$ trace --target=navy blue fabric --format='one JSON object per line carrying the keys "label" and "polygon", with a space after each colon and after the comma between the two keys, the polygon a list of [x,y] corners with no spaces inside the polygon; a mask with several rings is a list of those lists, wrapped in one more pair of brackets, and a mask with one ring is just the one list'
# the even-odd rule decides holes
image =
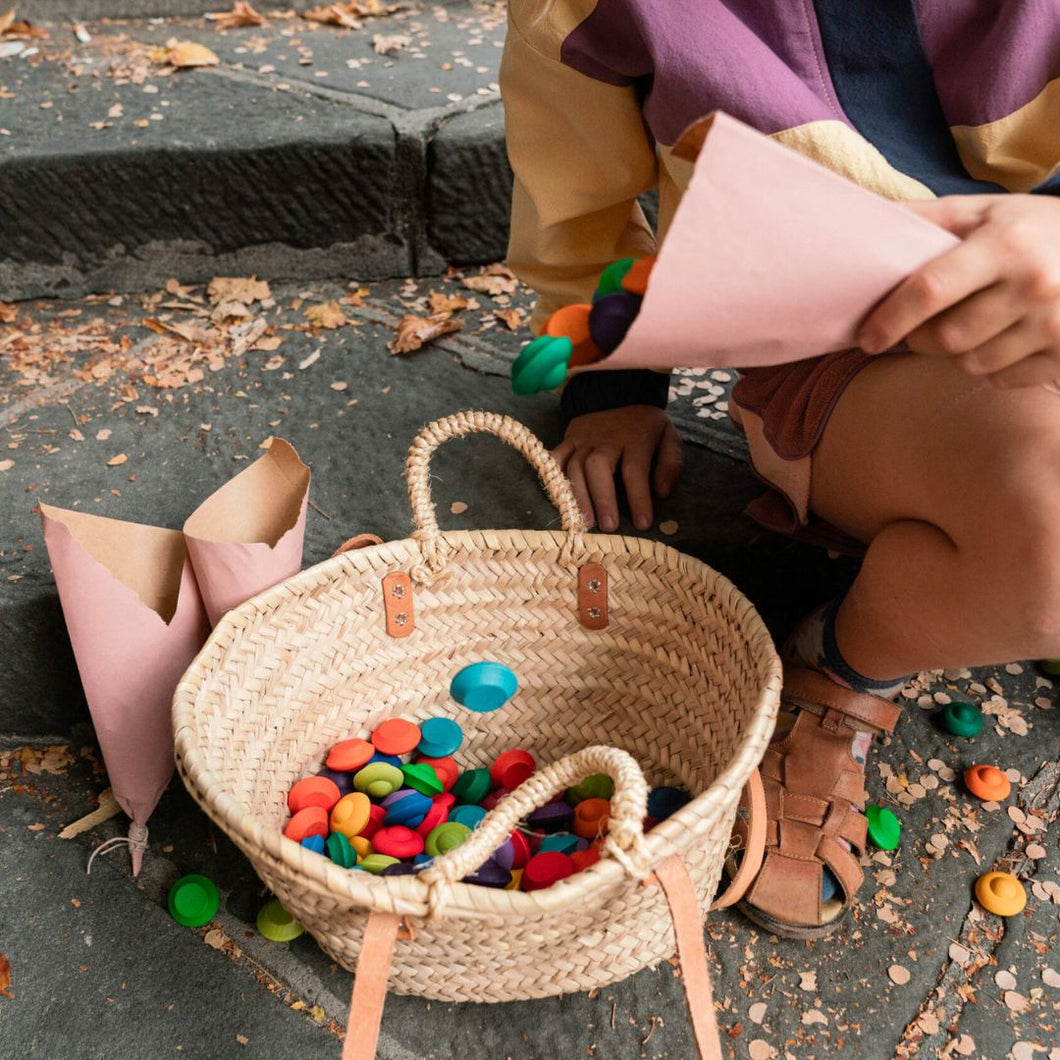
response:
{"label": "navy blue fabric", "polygon": [[583,373],[575,376],[568,382],[561,395],[561,411],[566,421],[581,415],[632,405],[650,405],[664,409],[668,402],[670,374],[646,370],[616,370]]}
{"label": "navy blue fabric", "polygon": [[923,183],[938,195],[1004,192],[997,183],[976,180],[967,174],[961,162],[938,97],[916,23],[911,0],[814,0],[825,56],[836,94],[848,119],[863,136],[876,146],[893,167]]}
{"label": "navy blue fabric", "polygon": [[1060,173],[1057,173],[1032,189],[1032,194],[1044,194],[1060,196]]}

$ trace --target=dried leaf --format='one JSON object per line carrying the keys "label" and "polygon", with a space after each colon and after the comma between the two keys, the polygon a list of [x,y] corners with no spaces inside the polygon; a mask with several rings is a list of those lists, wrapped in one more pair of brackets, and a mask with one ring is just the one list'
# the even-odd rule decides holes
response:
{"label": "dried leaf", "polygon": [[374,34],[372,41],[373,48],[377,54],[386,55],[392,55],[412,44],[412,37],[407,34]]}
{"label": "dried leaf", "polygon": [[393,354],[401,354],[418,350],[424,345],[446,334],[462,330],[465,322],[461,319],[420,318],[410,314],[403,317],[396,326],[394,339],[387,346]]}
{"label": "dried leaf", "polygon": [[[9,960],[4,953],[0,953],[0,995],[10,1000],[14,1000],[14,996],[11,990],[11,968]],[[13,10],[9,14],[13,15]]]}
{"label": "dried leaf", "polygon": [[249,1042],[249,1038],[247,1036],[240,1034],[236,1034],[236,1042],[242,1046],[246,1046]]}
{"label": "dried leaf", "polygon": [[889,978],[897,985],[904,985],[910,981],[911,975],[908,969],[903,966],[896,964],[892,964],[888,969]]}
{"label": "dried leaf", "polygon": [[349,10],[353,5],[337,3],[330,5],[301,12],[301,17],[307,20],[327,24],[332,24],[351,29],[360,29],[362,25],[356,16]]}
{"label": "dried leaf", "polygon": [[468,300],[458,295],[449,295],[433,291],[429,293],[428,302],[431,316],[438,317],[452,313],[469,307]]}
{"label": "dried leaf", "polygon": [[213,277],[207,289],[207,296],[213,306],[228,301],[236,301],[249,305],[256,301],[262,302],[272,298],[268,282],[252,276],[248,278],[234,277]]}
{"label": "dried leaf", "polygon": [[525,325],[527,321],[526,313],[520,308],[503,310],[494,310],[494,316],[502,321],[509,329],[514,331]]}
{"label": "dried leaf", "polygon": [[106,463],[108,467],[119,466],[127,462],[127,455],[123,453],[122,454],[118,454],[108,460]]}
{"label": "dried leaf", "polygon": [[805,1025],[824,1024],[828,1023],[827,1017],[819,1009],[812,1009],[802,1014],[801,1018],[801,1022]]}
{"label": "dried leaf", "polygon": [[232,11],[219,13],[212,13],[207,16],[221,29],[225,30],[256,25],[268,25],[268,20],[245,0],[236,0]]}
{"label": "dried leaf", "polygon": [[514,274],[506,266],[499,264],[494,264],[481,269],[479,275],[462,279],[463,285],[477,292],[486,294],[493,297],[503,294],[512,294],[517,290],[518,282]]}
{"label": "dried leaf", "polygon": [[1027,998],[1023,995],[1014,990],[1006,990],[1003,994],[1003,999],[1006,1006],[1013,1012],[1021,1014],[1030,1010],[1030,1004]]}
{"label": "dried leaf", "polygon": [[751,1005],[748,1010],[748,1017],[754,1024],[761,1024],[764,1020],[767,1009],[766,1003],[762,1002],[756,1002]]}
{"label": "dried leaf", "polygon": [[299,370],[305,370],[318,361],[321,355],[321,350],[318,348],[310,354],[298,364]]}
{"label": "dried leaf", "polygon": [[321,304],[310,306],[304,311],[304,315],[314,326],[333,329],[343,326],[349,321],[336,301],[330,301]]}
{"label": "dried leaf", "polygon": [[1041,977],[1043,982],[1048,986],[1056,988],[1060,986],[1060,973],[1050,967],[1046,967],[1042,969]]}
{"label": "dried leaf", "polygon": [[679,530],[679,523],[673,520],[667,520],[659,523],[659,531],[665,535],[673,535]]}
{"label": "dried leaf", "polygon": [[13,467],[15,463],[13,459],[5,459],[0,461],[0,472],[5,472],[9,470]]}
{"label": "dried leaf", "polygon": [[202,45],[189,41],[183,41],[172,45],[166,53],[165,62],[176,69],[218,65],[220,60],[214,52]]}
{"label": "dried leaf", "polygon": [[14,22],[16,8],[12,7],[6,14],[0,15],[0,37],[5,35]]}
{"label": "dried leaf", "polygon": [[348,388],[348,383],[344,381],[336,381],[329,384],[330,388],[335,391],[344,391]]}
{"label": "dried leaf", "polygon": [[800,981],[799,985],[801,990],[812,992],[817,992],[817,975],[816,971],[806,971],[804,972],[799,972]]}
{"label": "dried leaf", "polygon": [[460,501],[453,501],[450,506],[450,512],[455,515],[462,514],[467,511],[468,507],[467,503]]}

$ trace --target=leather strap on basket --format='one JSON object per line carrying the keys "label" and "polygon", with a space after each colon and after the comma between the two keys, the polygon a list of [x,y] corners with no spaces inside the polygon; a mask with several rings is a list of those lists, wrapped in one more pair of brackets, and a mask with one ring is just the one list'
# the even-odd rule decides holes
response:
{"label": "leather strap on basket", "polygon": [[341,1060],[371,1060],[375,1057],[393,951],[402,920],[398,914],[373,911],[369,915],[362,941],[354,978],[350,1010]]}
{"label": "leather strap on basket", "polygon": [[382,539],[373,534],[363,533],[354,536],[348,539],[336,548],[332,554],[332,558],[348,551],[355,551],[367,547],[382,544]]}
{"label": "leather strap on basket", "polygon": [[767,816],[765,792],[760,773],[757,768],[750,773],[740,800],[748,804],[747,835],[744,854],[738,870],[727,888],[710,907],[711,911],[727,907],[739,901],[754,881],[763,863],[767,831]]}
{"label": "leather strap on basket", "polygon": [[700,909],[692,880],[682,860],[675,855],[665,859],[655,867],[654,876],[660,884],[666,897],[672,917],[677,950],[693,1034],[700,1060],[722,1060]]}

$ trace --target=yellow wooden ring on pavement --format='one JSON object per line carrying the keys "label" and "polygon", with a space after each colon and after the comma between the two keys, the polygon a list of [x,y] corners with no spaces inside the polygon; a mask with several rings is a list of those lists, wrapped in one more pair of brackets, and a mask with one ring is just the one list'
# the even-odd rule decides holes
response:
{"label": "yellow wooden ring on pavement", "polygon": [[1024,887],[1016,877],[1008,873],[993,871],[978,877],[975,886],[975,894],[981,905],[988,911],[1000,916],[1013,916],[1018,914],[1024,909],[1027,899]]}

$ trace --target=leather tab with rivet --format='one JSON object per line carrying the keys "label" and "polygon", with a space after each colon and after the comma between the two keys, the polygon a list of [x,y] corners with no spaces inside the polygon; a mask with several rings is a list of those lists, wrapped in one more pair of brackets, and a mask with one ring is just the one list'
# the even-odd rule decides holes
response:
{"label": "leather tab with rivet", "polygon": [[413,589],[411,577],[406,572],[394,571],[384,576],[382,583],[387,633],[391,636],[397,638],[408,636],[414,630]]}
{"label": "leather tab with rivet", "polygon": [[600,563],[593,562],[585,564],[579,568],[578,579],[578,604],[579,620],[584,627],[591,630],[599,630],[607,627],[609,621],[608,614],[608,585],[606,568]]}

